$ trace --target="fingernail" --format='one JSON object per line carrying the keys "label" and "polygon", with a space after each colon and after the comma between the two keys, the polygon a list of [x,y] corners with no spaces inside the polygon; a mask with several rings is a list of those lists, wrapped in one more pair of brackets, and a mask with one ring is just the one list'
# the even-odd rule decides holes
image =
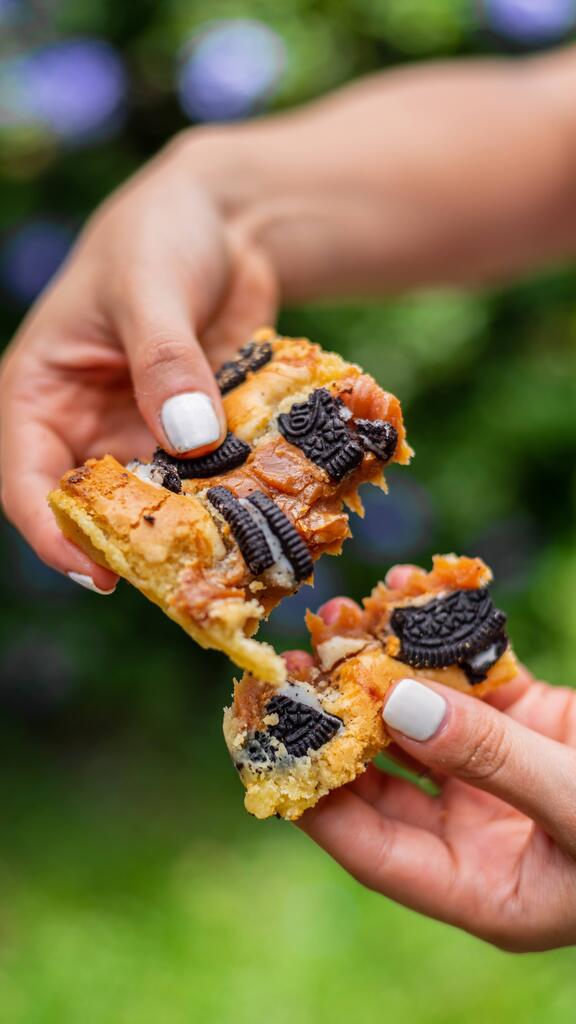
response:
{"label": "fingernail", "polygon": [[208,395],[202,392],[188,392],[171,397],[164,402],[161,414],[162,425],[171,446],[178,452],[186,452],[211,443],[219,439],[221,428],[220,423],[211,399]]}
{"label": "fingernail", "polygon": [[447,706],[445,699],[433,690],[411,678],[405,678],[398,683],[385,705],[382,713],[384,721],[392,728],[402,733],[409,738],[420,741],[428,740],[436,733],[445,717]]}
{"label": "fingernail", "polygon": [[110,590],[103,590],[98,588],[91,576],[68,571],[67,575],[71,580],[88,590],[101,595],[108,596],[115,592],[116,587],[114,587]]}

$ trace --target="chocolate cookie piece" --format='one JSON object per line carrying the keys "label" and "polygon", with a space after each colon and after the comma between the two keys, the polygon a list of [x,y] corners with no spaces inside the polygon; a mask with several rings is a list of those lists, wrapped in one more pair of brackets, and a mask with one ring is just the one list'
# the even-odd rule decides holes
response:
{"label": "chocolate cookie piece", "polygon": [[491,643],[484,649],[478,652],[467,660],[460,662],[460,667],[465,673],[468,680],[471,685],[477,685],[484,681],[490,670],[496,663],[509,647],[509,641],[505,630],[502,630],[501,634]]}
{"label": "chocolate cookie piece", "polygon": [[470,662],[471,657],[488,648],[502,636],[506,620],[505,614],[495,608],[486,588],[474,590],[459,590],[419,605],[409,605],[395,608],[390,619],[390,627],[402,642],[398,658],[417,668],[442,668],[452,664]]}
{"label": "chocolate cookie piece", "polygon": [[250,571],[254,576],[258,576],[274,563],[274,556],[262,531],[253,520],[250,515],[228,488],[221,486],[216,486],[208,490],[207,495],[208,499],[230,526],[235,539]]}
{"label": "chocolate cookie piece", "polygon": [[363,457],[363,450],[353,436],[349,428],[341,416],[341,405],[324,387],[313,391],[306,402],[294,404],[288,413],[279,414],[278,427],[285,439],[300,448],[308,458],[325,471],[331,479],[337,482],[360,463]]}
{"label": "chocolate cookie piece", "polygon": [[244,382],[248,374],[262,368],[272,357],[272,345],[268,342],[258,342],[252,341],[243,346],[239,351],[238,356],[231,360],[224,362],[215,375],[222,395],[227,393]]}
{"label": "chocolate cookie piece", "polygon": [[279,743],[283,745],[288,756],[297,757],[305,756],[311,751],[318,750],[333,738],[343,725],[341,719],[284,694],[277,694],[268,701],[265,710],[265,716],[277,716],[277,722],[267,726],[266,731],[260,730],[255,732],[246,745],[245,752],[251,762],[259,764],[276,761],[279,753]]}
{"label": "chocolate cookie piece", "polygon": [[[157,459],[155,454],[152,462],[149,465],[140,463],[136,460],[128,464],[128,468],[132,471],[141,476],[142,479],[146,479],[177,494],[181,493],[181,480],[177,470],[170,462],[162,459]],[[170,456],[166,455],[166,460],[170,460]]]}
{"label": "chocolate cookie piece", "polygon": [[278,539],[283,552],[290,563],[296,580],[299,582],[309,577],[313,570],[313,560],[306,544],[289,519],[273,500],[262,492],[257,491],[251,494],[247,500],[264,516],[268,525]]}
{"label": "chocolate cookie piece", "polygon": [[169,467],[178,474],[180,479],[206,478],[222,474],[243,464],[246,460],[251,450],[248,444],[235,436],[232,432],[228,432],[225,439],[220,447],[206,455],[195,458],[180,459],[170,455],[161,449],[157,450],[153,459],[154,463]]}
{"label": "chocolate cookie piece", "polygon": [[390,460],[394,454],[398,443],[398,432],[390,422],[381,420],[356,419],[354,424],[360,443],[364,449],[373,453],[380,459],[386,462]]}

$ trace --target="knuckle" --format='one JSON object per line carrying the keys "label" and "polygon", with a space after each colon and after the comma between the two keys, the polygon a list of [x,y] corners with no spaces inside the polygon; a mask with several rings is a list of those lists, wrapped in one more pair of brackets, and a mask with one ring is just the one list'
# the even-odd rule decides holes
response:
{"label": "knuckle", "polygon": [[452,767],[456,775],[465,780],[471,780],[483,782],[489,781],[501,773],[509,757],[510,751],[510,741],[506,730],[502,724],[490,717],[480,727],[477,732],[470,734],[461,753],[455,756]]}
{"label": "knuckle", "polygon": [[387,876],[389,872],[390,862],[392,858],[397,837],[397,828],[392,819],[382,823],[378,836],[373,849],[369,876],[360,879],[367,888],[376,892],[381,892]]}
{"label": "knuckle", "polygon": [[172,367],[180,365],[184,361],[189,361],[191,353],[191,344],[185,340],[161,335],[151,337],[141,346],[137,360],[136,371],[139,376],[154,378],[158,375],[167,373]]}

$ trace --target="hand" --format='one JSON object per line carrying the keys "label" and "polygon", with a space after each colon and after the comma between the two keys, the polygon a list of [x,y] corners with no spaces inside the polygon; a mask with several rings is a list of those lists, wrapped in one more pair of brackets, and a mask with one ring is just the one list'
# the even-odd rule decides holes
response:
{"label": "hand", "polygon": [[176,142],[102,206],[86,228],[61,274],[32,310],[7,353],[0,368],[0,470],[3,506],[7,515],[45,562],[92,589],[110,592],[118,578],[95,563],[61,535],[46,502],[46,495],[66,470],[90,457],[112,452],[121,461],[148,456],[157,443],[173,453],[203,453],[216,445],[226,431],[223,409],[212,370],[257,327],[274,320],[276,291],[273,273],[265,256],[234,221],[219,214],[205,189],[195,182],[195,147],[187,141]]}
{"label": "hand", "polygon": [[[300,826],[361,883],[415,910],[461,928],[504,949],[518,952],[548,949],[576,943],[576,692],[534,681],[525,671],[515,680],[482,702],[435,683],[398,683],[389,691],[383,713],[397,750],[432,773],[442,788],[439,797],[428,796],[410,782],[381,773],[373,765],[350,785],[330,794],[301,818]],[[319,611],[329,618],[339,598]],[[403,567],[396,567],[394,585],[400,585]],[[424,738],[409,739],[408,732]]]}

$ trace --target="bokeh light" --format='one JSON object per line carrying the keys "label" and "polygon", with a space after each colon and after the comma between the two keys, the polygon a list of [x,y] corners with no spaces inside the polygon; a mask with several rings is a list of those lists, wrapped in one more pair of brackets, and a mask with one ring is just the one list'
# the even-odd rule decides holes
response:
{"label": "bokeh light", "polygon": [[29,303],[38,295],[56,272],[65,258],[73,241],[74,234],[71,228],[64,223],[52,220],[36,220],[22,225],[7,238],[0,251],[0,282],[7,293],[22,303]]}
{"label": "bokeh light", "polygon": [[485,18],[492,29],[501,36],[526,44],[538,44],[559,39],[573,29],[576,24],[576,0],[483,0],[482,7]]}
{"label": "bokeh light", "polygon": [[95,39],[73,39],[42,47],[30,55],[26,63],[27,87],[32,113],[61,139],[78,142],[105,135],[116,127],[121,119],[127,88],[126,74],[120,57],[108,43]]}
{"label": "bokeh light", "polygon": [[178,93],[182,108],[190,119],[201,122],[232,120],[244,117],[260,107],[274,94],[286,65],[286,49],[280,36],[268,26],[256,20],[238,19],[218,22],[208,26],[192,40],[192,48],[182,64],[178,78]]}
{"label": "bokeh light", "polygon": [[0,25],[6,26],[16,21],[19,15],[21,6],[18,0],[0,0]]}
{"label": "bokeh light", "polygon": [[122,124],[127,90],[127,76],[119,54],[107,43],[98,39],[78,38],[50,44],[4,59],[0,64],[0,125],[35,125],[68,144],[80,145],[111,137]]}

